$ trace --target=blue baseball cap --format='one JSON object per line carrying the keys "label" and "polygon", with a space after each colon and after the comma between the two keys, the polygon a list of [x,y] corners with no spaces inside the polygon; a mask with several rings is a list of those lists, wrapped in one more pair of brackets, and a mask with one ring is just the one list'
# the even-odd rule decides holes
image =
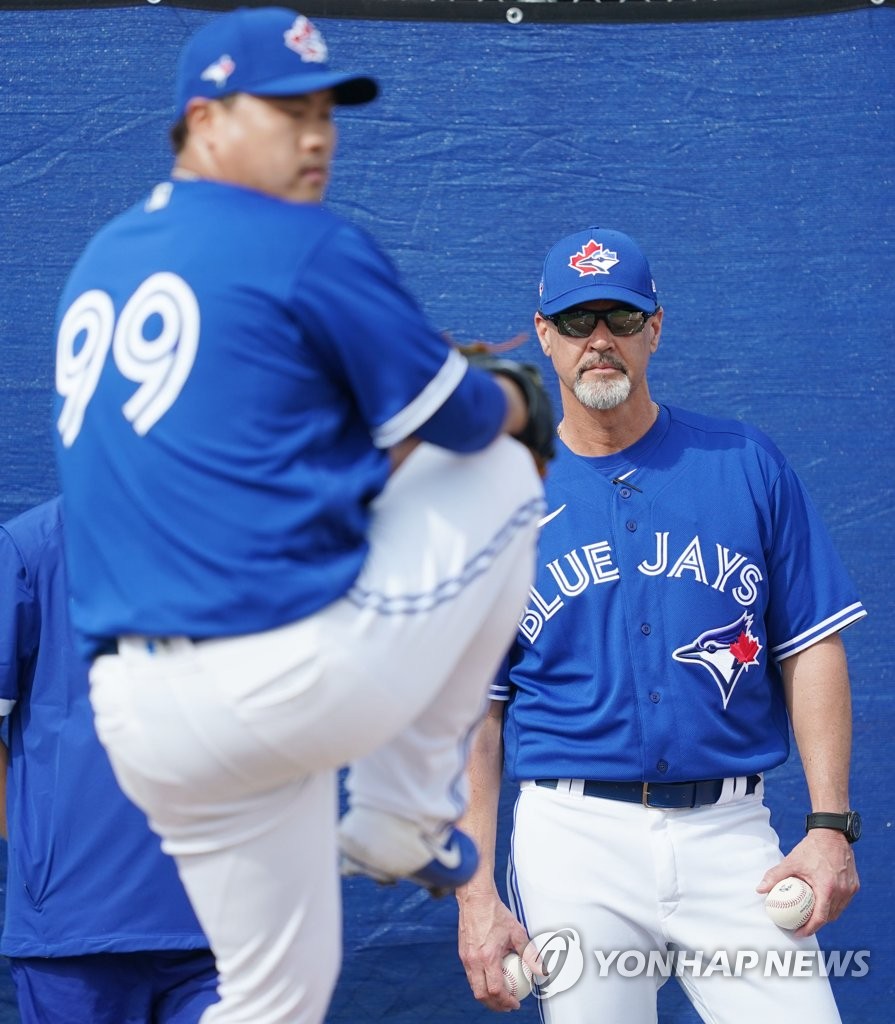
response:
{"label": "blue baseball cap", "polygon": [[293,10],[279,7],[260,8],[240,8],[212,20],[191,36],[181,52],[176,79],[176,117],[182,117],[190,100],[195,97],[214,99],[241,92],[257,96],[291,96],[332,89],[337,103],[344,105],[362,104],[375,98],[379,87],[373,78],[333,70],[328,62],[328,50],[322,35],[309,19]]}
{"label": "blue baseball cap", "polygon": [[654,312],[658,304],[656,289],[646,257],[636,243],[627,235],[613,230],[591,227],[565,237],[551,247],[545,259],[540,286],[539,311],[548,316],[589,301],[603,299],[616,300],[648,313]]}

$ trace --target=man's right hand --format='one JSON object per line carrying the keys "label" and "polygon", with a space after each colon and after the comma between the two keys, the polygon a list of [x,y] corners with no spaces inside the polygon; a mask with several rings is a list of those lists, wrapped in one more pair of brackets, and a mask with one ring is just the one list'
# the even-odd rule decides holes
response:
{"label": "man's right hand", "polygon": [[[502,959],[508,953],[514,951],[524,957],[529,943],[529,937],[522,925],[501,901],[496,892],[476,893],[468,889],[458,890],[459,920],[459,954],[475,998],[492,1011],[503,1012],[519,1009],[520,1003],[506,988],[502,972]],[[531,960],[529,950],[525,961],[536,975],[540,964]]]}

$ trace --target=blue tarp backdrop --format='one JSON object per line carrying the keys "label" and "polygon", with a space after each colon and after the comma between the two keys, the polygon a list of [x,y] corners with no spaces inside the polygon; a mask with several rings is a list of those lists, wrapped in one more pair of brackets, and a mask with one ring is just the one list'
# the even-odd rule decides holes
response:
{"label": "blue tarp backdrop", "polygon": [[[895,214],[895,10],[885,6],[801,18],[673,23],[485,24],[318,18],[337,65],[377,74],[383,95],[373,106],[340,111],[340,150],[330,194],[331,205],[372,232],[392,256],[436,325],[462,341],[529,335],[517,356],[540,359],[531,322],[543,254],[556,237],[592,223],[620,228],[638,239],[649,254],[666,315],[662,347],[651,364],[652,391],[659,400],[751,421],[771,435],[791,460],[819,505],[871,614],[845,635],[854,684],[855,740],[852,801],[865,815],[865,836],[856,850],[863,887],[847,914],[820,934],[826,950],[870,950],[869,975],[833,979],[845,1024],[889,1024],[895,992],[891,920],[892,802],[889,783],[893,714],[893,460],[890,438]],[[54,494],[51,421],[54,306],[67,271],[92,232],[167,174],[172,75],[179,46],[212,13],[159,4],[119,9],[5,12],[0,17],[0,275],[0,520]],[[345,963],[328,1020],[332,1024],[486,1021],[492,1017],[472,1000],[455,952],[456,909],[403,885],[386,890],[357,879],[345,885]],[[767,780],[774,821],[786,849],[801,835],[808,805],[795,759]],[[660,997],[665,1024],[698,1020],[673,982]],[[0,964],[0,1023],[17,1021],[4,965]],[[505,849],[512,793],[506,792],[501,837]],[[516,1020],[537,1020],[535,1000],[528,999]]]}

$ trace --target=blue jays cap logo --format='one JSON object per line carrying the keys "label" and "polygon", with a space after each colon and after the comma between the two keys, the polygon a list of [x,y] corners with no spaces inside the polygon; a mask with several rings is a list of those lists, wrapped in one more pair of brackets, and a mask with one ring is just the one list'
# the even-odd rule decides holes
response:
{"label": "blue jays cap logo", "polygon": [[188,39],[180,55],[175,90],[175,116],[183,118],[192,99],[216,99],[239,92],[258,97],[294,96],[332,89],[335,104],[354,105],[368,102],[378,94],[377,81],[367,76],[337,71],[328,65],[328,49],[322,34],[307,17],[287,8],[273,7],[240,7],[207,22]]}
{"label": "blue jays cap logo", "polygon": [[707,670],[714,679],[721,693],[724,708],[726,709],[738,680],[750,666],[758,664],[758,656],[763,647],[750,630],[754,617],[751,613],[745,612],[736,621],[727,625],[705,631],[689,644],[682,646],[673,652],[672,657],[678,662],[698,665]]}
{"label": "blue jays cap logo", "polygon": [[568,266],[578,271],[581,277],[599,274],[609,274],[610,270],[619,263],[617,253],[603,248],[602,244],[591,239],[582,249],[571,256]]}
{"label": "blue jays cap logo", "polygon": [[213,82],[219,88],[223,88],[232,74],[236,69],[236,64],[228,54],[224,54],[216,61],[207,67],[200,75],[200,80]]}
{"label": "blue jays cap logo", "polygon": [[290,27],[284,34],[284,39],[287,46],[301,57],[304,62],[323,63],[327,61],[328,53],[326,44],[319,30],[303,15],[299,15]]}

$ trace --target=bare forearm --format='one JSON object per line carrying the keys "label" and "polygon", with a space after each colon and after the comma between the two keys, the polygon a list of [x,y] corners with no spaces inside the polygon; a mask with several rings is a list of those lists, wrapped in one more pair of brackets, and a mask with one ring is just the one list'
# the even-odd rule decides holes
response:
{"label": "bare forearm", "polygon": [[502,773],[502,727],[503,705],[494,701],[479,729],[472,747],[468,768],[470,787],[470,805],[460,826],[476,840],[480,853],[479,868],[471,880],[457,891],[459,912],[458,949],[473,994],[482,1004],[498,1013],[519,1009],[519,1001],[508,992],[503,980],[501,959],[509,951],[514,950],[521,955],[526,951],[529,939],[526,931],[500,899],[495,880],[495,851],[498,811]]}
{"label": "bare forearm", "polygon": [[794,733],[804,769],[813,811],[840,812],[849,808],[849,777],[852,731],[850,688],[845,652],[840,637],[836,635],[825,639],[782,663],[784,687]]}
{"label": "bare forearm", "polygon": [[[834,636],[820,642],[781,663],[787,703],[808,786],[812,812],[840,813],[849,809],[849,773],[852,735],[850,690],[845,652],[839,637]],[[757,890],[765,893],[777,882],[790,874],[802,878],[815,890],[815,905],[811,917],[796,934],[800,936],[811,935],[841,914],[859,887],[853,851],[845,835],[835,829],[817,828],[809,831],[781,862],[766,873]]]}
{"label": "bare forearm", "polygon": [[502,722],[503,708],[501,704],[492,703],[488,713],[480,725],[473,743],[467,768],[470,787],[470,797],[468,809],[459,826],[475,840],[479,851],[480,863],[476,873],[467,885],[458,890],[457,895],[461,902],[469,893],[484,892],[496,892],[495,875],[495,853],[498,810],[502,772]]}

